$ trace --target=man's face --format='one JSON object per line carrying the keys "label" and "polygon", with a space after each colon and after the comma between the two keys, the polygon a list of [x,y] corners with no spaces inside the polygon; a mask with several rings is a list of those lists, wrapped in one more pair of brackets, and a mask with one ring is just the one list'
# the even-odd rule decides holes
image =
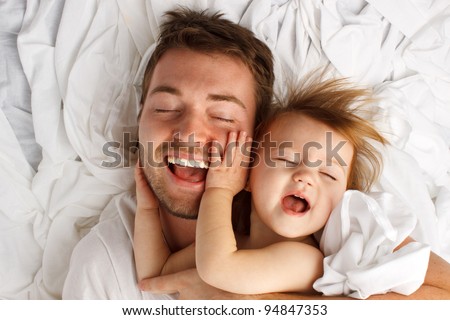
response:
{"label": "man's face", "polygon": [[254,120],[256,109],[255,94],[255,83],[252,73],[240,60],[221,54],[205,54],[186,49],[171,49],[163,55],[155,67],[143,107],[139,129],[139,139],[142,147],[141,158],[145,174],[162,208],[175,215],[186,218],[196,218],[201,197],[204,191],[204,186],[207,169],[201,168],[208,163],[208,144],[215,140],[224,148],[228,132],[233,131],[245,131],[251,136],[253,132]]}

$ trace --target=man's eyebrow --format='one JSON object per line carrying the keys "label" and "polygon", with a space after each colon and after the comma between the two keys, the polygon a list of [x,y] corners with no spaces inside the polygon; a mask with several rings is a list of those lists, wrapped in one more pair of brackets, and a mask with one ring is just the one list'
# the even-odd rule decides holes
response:
{"label": "man's eyebrow", "polygon": [[209,100],[216,101],[226,101],[234,103],[245,109],[246,109],[246,107],[244,103],[239,99],[236,97],[232,95],[211,94],[210,95],[209,93],[208,98]]}
{"label": "man's eyebrow", "polygon": [[[243,108],[246,109],[245,105],[241,100],[236,97],[232,95],[220,94],[209,94],[207,99],[214,101],[226,101],[234,103]],[[163,85],[155,87],[151,90],[150,95],[154,95],[153,94],[162,92],[180,96],[182,95],[181,91],[173,87]]]}
{"label": "man's eyebrow", "polygon": [[181,92],[177,89],[173,87],[163,85],[155,87],[151,90],[150,95],[154,95],[152,94],[163,92],[179,96],[181,96]]}

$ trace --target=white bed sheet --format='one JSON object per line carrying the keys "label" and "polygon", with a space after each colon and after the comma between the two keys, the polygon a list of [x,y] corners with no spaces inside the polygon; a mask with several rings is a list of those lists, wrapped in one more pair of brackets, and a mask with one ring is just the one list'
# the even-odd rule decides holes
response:
{"label": "white bed sheet", "polygon": [[[413,234],[416,239],[430,245],[433,250],[450,261],[450,8],[447,0],[423,1],[351,0],[296,1],[292,0],[252,1],[223,1],[81,0],[49,1],[27,0],[23,22],[18,24],[18,51],[30,90],[18,95],[21,99],[31,98],[32,119],[15,121],[23,125],[16,126],[7,112],[0,113],[0,226],[0,299],[59,299],[73,247],[98,221],[100,213],[114,196],[133,188],[132,167],[103,167],[102,162],[113,162],[102,150],[107,141],[123,141],[123,132],[130,132],[132,139],[136,137],[138,107],[135,94],[135,77],[143,55],[155,40],[163,12],[180,4],[202,9],[223,10],[228,18],[249,28],[274,51],[276,62],[276,91],[283,93],[284,84],[290,79],[297,79],[321,65],[329,65],[336,74],[373,87],[381,99],[376,125],[389,137],[391,145],[386,152],[386,164],[381,181],[373,190],[390,192],[404,201],[418,221]],[[31,152],[19,130],[29,127],[38,144],[30,143],[41,152]],[[134,163],[133,155],[129,155],[120,150],[124,163]],[[2,94],[10,89],[3,88],[14,79],[1,83]],[[17,270],[12,278],[10,270]]]}

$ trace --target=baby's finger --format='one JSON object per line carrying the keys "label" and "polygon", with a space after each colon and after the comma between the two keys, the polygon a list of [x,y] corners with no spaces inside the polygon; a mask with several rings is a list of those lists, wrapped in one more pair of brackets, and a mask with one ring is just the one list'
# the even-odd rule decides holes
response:
{"label": "baby's finger", "polygon": [[142,178],[141,167],[139,165],[139,161],[135,166],[134,171],[134,175],[136,183],[140,182],[140,181]]}
{"label": "baby's finger", "polygon": [[233,165],[232,164],[235,158],[236,152],[236,148],[238,143],[237,140],[237,133],[235,132],[229,132],[228,137],[228,139],[224,155],[224,159],[223,164],[227,166]]}
{"label": "baby's finger", "polygon": [[243,148],[245,147],[245,143],[247,138],[247,134],[245,131],[241,131],[237,137],[235,145],[234,156],[235,162],[239,163],[242,159],[243,153]]}
{"label": "baby's finger", "polygon": [[239,151],[240,151],[240,159],[239,157],[240,165],[243,167],[248,167],[250,164],[251,160],[252,142],[252,138],[247,136],[245,138],[245,142],[243,143],[242,144]]}
{"label": "baby's finger", "polygon": [[212,140],[211,145],[209,148],[209,167],[212,168],[220,166],[220,165],[222,162],[222,160],[219,146],[220,146],[219,142],[217,141],[213,141]]}

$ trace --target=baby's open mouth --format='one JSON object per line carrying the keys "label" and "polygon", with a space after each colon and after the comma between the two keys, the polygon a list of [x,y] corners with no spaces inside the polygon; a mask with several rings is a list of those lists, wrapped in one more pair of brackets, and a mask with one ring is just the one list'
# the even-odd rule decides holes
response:
{"label": "baby's open mouth", "polygon": [[200,182],[205,180],[209,165],[208,163],[200,160],[188,159],[179,158],[171,156],[167,156],[167,162],[168,166],[172,173],[181,179],[190,182]]}
{"label": "baby's open mouth", "polygon": [[307,200],[300,196],[296,195],[292,194],[294,195],[289,195],[283,198],[282,201],[283,206],[287,209],[291,211],[299,214],[304,213],[310,209],[310,206]]}

